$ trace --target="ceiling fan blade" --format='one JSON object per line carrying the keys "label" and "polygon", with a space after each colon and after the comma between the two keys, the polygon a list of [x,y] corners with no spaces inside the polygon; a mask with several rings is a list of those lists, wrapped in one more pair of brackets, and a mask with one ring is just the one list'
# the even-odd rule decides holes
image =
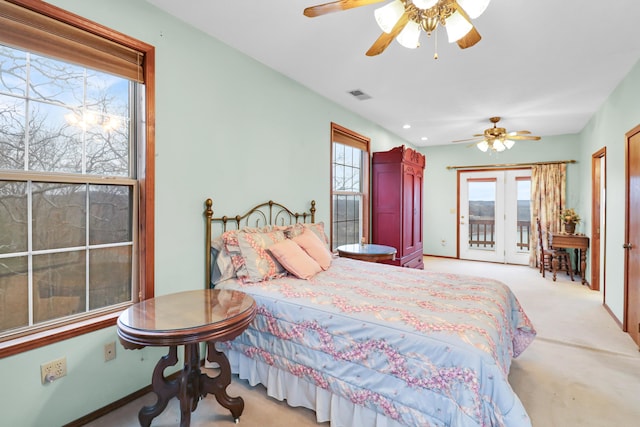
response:
{"label": "ceiling fan blade", "polygon": [[472,26],[471,30],[467,34],[457,41],[458,46],[462,49],[465,49],[473,46],[478,43],[481,39],[480,35],[473,24],[471,19],[463,8],[455,0],[453,4],[458,13]]}
{"label": "ceiling fan blade", "polygon": [[383,33],[374,43],[369,49],[366,53],[367,56],[375,56],[381,54],[388,46],[393,40],[404,28],[408,24],[409,16],[406,10],[394,26],[391,33]]}
{"label": "ceiling fan blade", "polygon": [[458,46],[462,49],[465,49],[473,46],[481,40],[481,36],[478,32],[474,26],[467,34],[457,41]]}
{"label": "ceiling fan blade", "polygon": [[471,138],[458,140],[450,141],[453,143],[466,142],[475,141],[479,142],[483,140],[483,138],[479,138],[475,137],[477,138]]}
{"label": "ceiling fan blade", "polygon": [[541,138],[540,136],[526,135],[511,135],[513,136],[509,136],[505,137],[508,139],[515,140],[540,140]]}
{"label": "ceiling fan blade", "polygon": [[373,4],[381,2],[386,0],[340,0],[332,2],[305,8],[303,14],[308,17],[316,17],[330,13]]}

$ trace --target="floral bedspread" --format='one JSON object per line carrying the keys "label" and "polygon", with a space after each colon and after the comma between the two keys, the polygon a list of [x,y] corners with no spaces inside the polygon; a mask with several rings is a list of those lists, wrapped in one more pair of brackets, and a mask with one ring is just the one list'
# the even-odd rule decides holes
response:
{"label": "floral bedspread", "polygon": [[225,282],[217,286],[241,290],[253,296],[258,305],[258,314],[250,327],[236,339],[221,346],[232,349],[305,379],[313,384],[378,412],[407,426],[453,426],[460,427],[497,426],[518,427],[531,425],[528,415],[507,380],[510,364],[534,339],[536,332],[514,295],[506,285],[491,279],[402,268],[341,258],[335,258],[330,269],[307,281],[289,277],[256,283]]}

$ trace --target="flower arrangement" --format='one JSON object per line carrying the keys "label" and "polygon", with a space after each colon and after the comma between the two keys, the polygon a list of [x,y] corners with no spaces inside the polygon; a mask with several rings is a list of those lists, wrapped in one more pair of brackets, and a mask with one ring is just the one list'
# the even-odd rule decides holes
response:
{"label": "flower arrangement", "polygon": [[573,208],[569,208],[562,211],[560,215],[561,221],[566,224],[569,223],[573,223],[578,224],[581,220],[580,216],[577,214]]}

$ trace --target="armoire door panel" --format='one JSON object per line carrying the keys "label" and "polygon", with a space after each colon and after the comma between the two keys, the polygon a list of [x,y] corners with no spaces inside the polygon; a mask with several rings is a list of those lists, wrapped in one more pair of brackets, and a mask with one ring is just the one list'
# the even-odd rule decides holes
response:
{"label": "armoire door panel", "polygon": [[371,234],[375,238],[375,243],[385,242],[385,245],[394,247],[398,251],[397,256],[403,256],[397,248],[401,247],[400,230],[399,224],[401,223],[399,215],[395,212],[390,213],[380,213],[376,215],[378,227],[375,234]]}
{"label": "armoire door panel", "polygon": [[403,253],[406,254],[414,252],[415,248],[414,235],[414,212],[413,214],[414,206],[414,188],[413,175],[411,174],[405,173],[403,179],[403,226],[402,235]]}

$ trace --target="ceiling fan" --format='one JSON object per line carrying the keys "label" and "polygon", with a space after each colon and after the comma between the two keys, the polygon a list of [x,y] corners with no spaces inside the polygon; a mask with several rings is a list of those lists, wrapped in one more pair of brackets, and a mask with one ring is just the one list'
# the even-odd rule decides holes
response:
{"label": "ceiling fan", "polygon": [[[374,56],[382,53],[394,38],[406,48],[416,48],[420,45],[419,38],[422,30],[429,35],[440,25],[446,28],[449,42],[456,42],[461,49],[465,49],[476,44],[482,38],[470,21],[481,15],[489,4],[490,0],[394,0],[386,5],[374,11],[375,18],[383,32],[366,53],[367,56]],[[304,16],[315,17],[330,13],[378,3],[387,0],[338,0],[329,3],[308,7],[304,11]],[[436,50],[434,58],[438,59]]]}
{"label": "ceiling fan", "polygon": [[473,138],[453,141],[454,143],[461,142],[474,142],[469,146],[476,145],[481,151],[485,152],[489,150],[500,152],[511,148],[517,140],[540,140],[542,137],[531,135],[531,131],[525,130],[507,132],[505,128],[501,127],[497,127],[497,123],[500,121],[501,117],[492,117],[488,120],[492,123],[494,127],[486,129],[482,134],[477,134],[473,135]]}

